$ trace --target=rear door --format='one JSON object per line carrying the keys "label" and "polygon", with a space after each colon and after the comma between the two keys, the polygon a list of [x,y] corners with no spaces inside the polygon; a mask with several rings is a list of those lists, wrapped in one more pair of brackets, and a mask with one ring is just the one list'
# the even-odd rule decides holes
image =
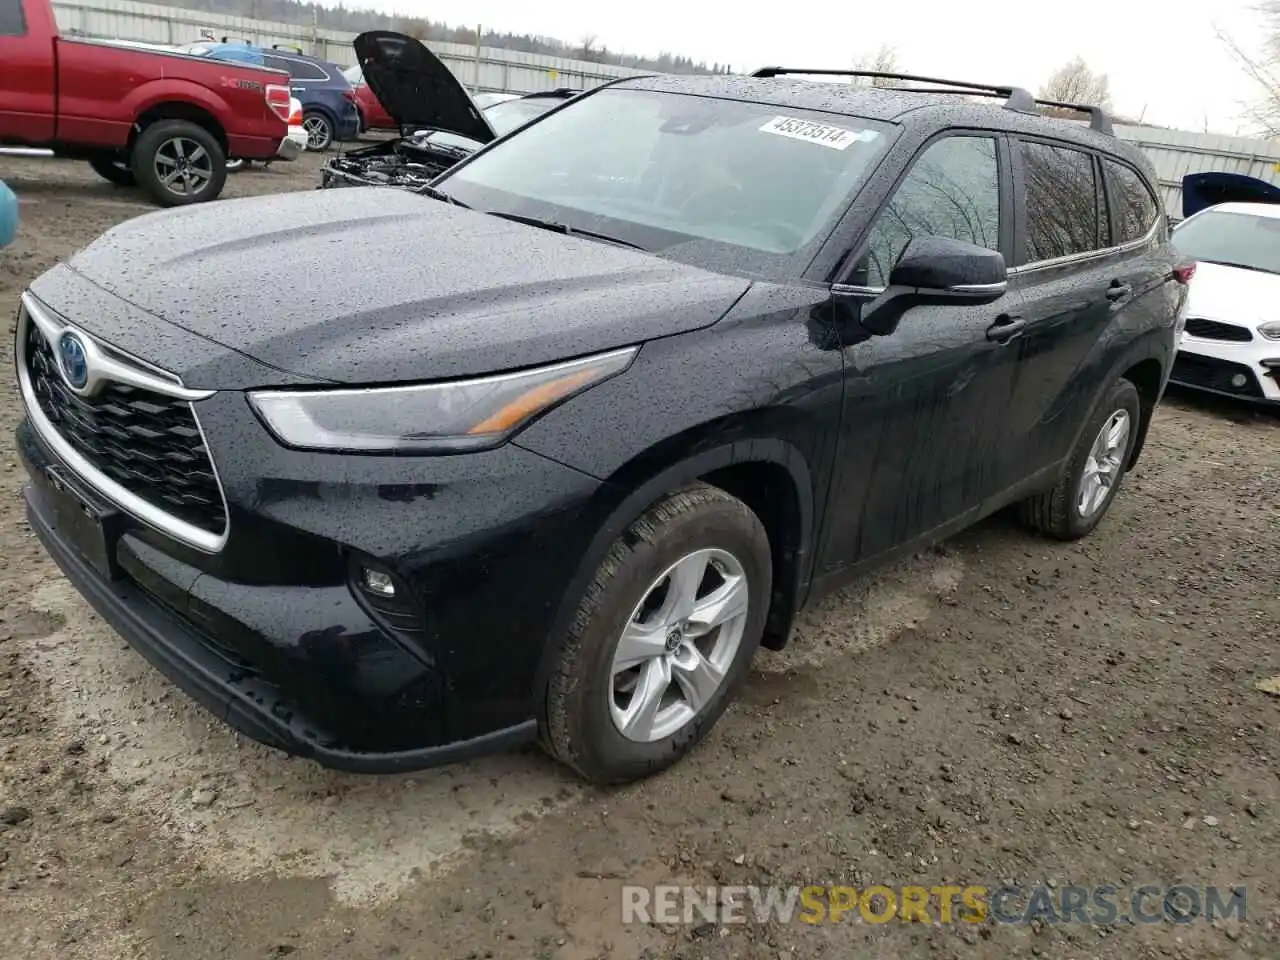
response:
{"label": "rear door", "polygon": [[28,21],[22,0],[0,0],[0,140],[40,144],[51,140],[55,133],[56,111],[55,54],[52,33],[43,24]]}
{"label": "rear door", "polygon": [[[894,334],[856,339],[845,350],[845,397],[836,475],[828,500],[823,572],[872,562],[976,511],[1003,483],[997,458],[1018,348],[988,334],[1014,306],[1009,295],[983,306],[920,305],[907,310]],[[1007,252],[1012,236],[1005,140],[997,133],[955,131],[934,139],[919,151],[872,223],[866,253],[851,279],[872,299],[886,285],[890,271],[912,237],[945,236]]]}
{"label": "rear door", "polygon": [[1068,454],[1078,428],[1108,371],[1102,366],[1096,345],[1109,335],[1117,312],[1129,299],[1112,240],[1098,158],[1093,153],[1065,143],[1024,137],[1013,137],[1015,191],[1020,200],[1010,287],[1018,294],[1024,324],[1016,374],[1006,420],[1011,469],[1025,479],[1052,466]]}
{"label": "rear door", "polygon": [[[1181,299],[1181,288],[1170,280],[1167,216],[1151,185],[1136,169],[1121,159],[1103,155],[1101,159],[1113,237],[1118,250],[1113,260],[1114,276],[1131,294],[1116,303],[1116,321],[1123,321],[1124,330],[1148,330],[1163,327],[1172,328],[1176,321]],[[1175,349],[1174,332],[1170,329],[1170,346]]]}
{"label": "rear door", "polygon": [[321,89],[331,81],[328,74],[315,63],[298,58],[267,54],[263,56],[266,66],[286,71],[290,75],[292,94],[304,104],[315,103],[322,98]]}

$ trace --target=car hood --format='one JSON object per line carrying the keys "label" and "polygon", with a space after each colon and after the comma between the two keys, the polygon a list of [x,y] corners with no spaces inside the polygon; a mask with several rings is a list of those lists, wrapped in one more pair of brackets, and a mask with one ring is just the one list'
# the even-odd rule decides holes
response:
{"label": "car hood", "polygon": [[453,132],[482,144],[492,141],[497,136],[468,93],[446,66],[419,41],[406,35],[390,31],[375,30],[359,34],[352,43],[365,80],[388,114],[401,128],[435,129]]}
{"label": "car hood", "polygon": [[1280,275],[1199,261],[1190,285],[1187,312],[1191,316],[1251,326],[1266,321],[1280,319]]}
{"label": "car hood", "polygon": [[[478,375],[566,359],[713,325],[751,285],[746,279],[705,271],[625,248],[522,225],[393,188],[313,191],[234,200],[145,214],[114,227],[66,263],[70,270],[149,314],[276,370],[297,376],[351,384],[393,383]],[[109,330],[88,329],[111,340]],[[194,388],[218,386],[192,382]]]}

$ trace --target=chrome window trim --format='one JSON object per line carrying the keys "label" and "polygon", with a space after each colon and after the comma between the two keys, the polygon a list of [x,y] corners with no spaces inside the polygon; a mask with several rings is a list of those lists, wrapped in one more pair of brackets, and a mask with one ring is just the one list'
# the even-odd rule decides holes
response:
{"label": "chrome window trim", "polygon": [[1164,219],[1160,216],[1142,237],[1122,244],[1078,254],[1074,254],[1043,260],[1008,268],[1007,275],[1015,276],[1077,263],[1082,263],[1138,249],[1150,243],[1154,238]]}
{"label": "chrome window trim", "polygon": [[959,293],[971,293],[976,294],[999,293],[1003,293],[1007,291],[1007,281],[997,281],[999,282],[980,284],[958,284],[946,288],[946,292]]}
{"label": "chrome window trim", "polygon": [[[63,437],[44,414],[36,397],[27,366],[26,336],[28,323],[34,324],[53,346],[63,332],[74,331],[91,351],[94,363],[103,363],[111,372],[109,379],[186,401],[203,444],[208,452],[207,439],[193,402],[212,396],[215,391],[189,390],[170,375],[162,377],[147,370],[150,364],[127,357],[139,367],[132,368],[108,356],[101,345],[86,332],[57,318],[28,293],[24,291],[15,337],[15,363],[26,414],[39,436],[74,473],[117,507],[160,532],[204,553],[217,553],[225,544],[230,534],[230,515],[222,483],[211,450],[209,460],[223,508],[224,526],[222,534],[216,534],[176,517],[127,489],[96,468]],[[129,356],[112,349],[120,357]]]}

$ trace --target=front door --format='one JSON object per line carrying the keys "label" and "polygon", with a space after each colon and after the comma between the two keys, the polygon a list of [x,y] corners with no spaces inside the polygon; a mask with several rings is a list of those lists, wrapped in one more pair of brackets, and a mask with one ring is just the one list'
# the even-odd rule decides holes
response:
{"label": "front door", "polygon": [[[1017,338],[1006,339],[998,327],[1017,315],[1015,297],[1010,295],[985,306],[922,305],[909,309],[892,335],[864,338],[846,347],[845,395],[835,481],[830,490],[821,566],[823,574],[869,563],[891,551],[911,544],[974,512],[1007,478],[1000,474],[1000,452],[1017,351]],[[852,278],[871,298],[886,285],[893,266],[911,238],[930,235],[958,239],[1003,251],[1011,237],[1001,178],[1006,176],[1002,141],[996,134],[956,133],[934,140],[922,150],[873,223],[866,255]]]}

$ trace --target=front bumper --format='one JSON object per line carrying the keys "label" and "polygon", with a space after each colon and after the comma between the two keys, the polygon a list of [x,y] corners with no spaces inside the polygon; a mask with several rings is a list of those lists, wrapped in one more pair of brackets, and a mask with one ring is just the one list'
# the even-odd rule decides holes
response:
{"label": "front bumper", "polygon": [[[201,415],[222,468],[232,525],[226,545],[215,554],[203,554],[113,508],[58,458],[25,419],[17,431],[17,446],[31,481],[24,491],[30,525],[69,580],[112,627],[163,674],[215,715],[254,740],[337,769],[366,773],[397,772],[434,766],[527,741],[535,735],[533,681],[552,619],[581,551],[579,512],[599,483],[515,446],[492,452],[479,464],[467,458],[375,458],[309,457],[310,479],[291,480],[303,461],[270,445],[254,421],[232,422],[227,413],[246,406],[243,396],[221,393],[222,412],[201,402]],[[377,608],[357,586],[362,563],[391,571],[411,602],[411,614]],[[77,504],[109,514],[111,533],[85,539]]]}
{"label": "front bumper", "polygon": [[[107,581],[64,536],[46,492],[33,484],[24,488],[28,522],[52,558],[74,586],[104,620],[163,675],[218,718],[253,740],[294,755],[310,758],[329,768],[358,773],[395,773],[436,766],[507,748],[533,739],[537,724],[532,720],[464,741],[393,752],[362,751],[346,746],[340,735],[316,722],[282,688],[230,659],[215,644],[130,580]],[[124,566],[139,570],[138,543],[122,542],[120,558]]]}
{"label": "front bumper", "polygon": [[1177,385],[1253,402],[1280,403],[1280,342],[1256,339],[1251,342],[1239,343],[1206,339],[1183,334],[1170,380]]}

